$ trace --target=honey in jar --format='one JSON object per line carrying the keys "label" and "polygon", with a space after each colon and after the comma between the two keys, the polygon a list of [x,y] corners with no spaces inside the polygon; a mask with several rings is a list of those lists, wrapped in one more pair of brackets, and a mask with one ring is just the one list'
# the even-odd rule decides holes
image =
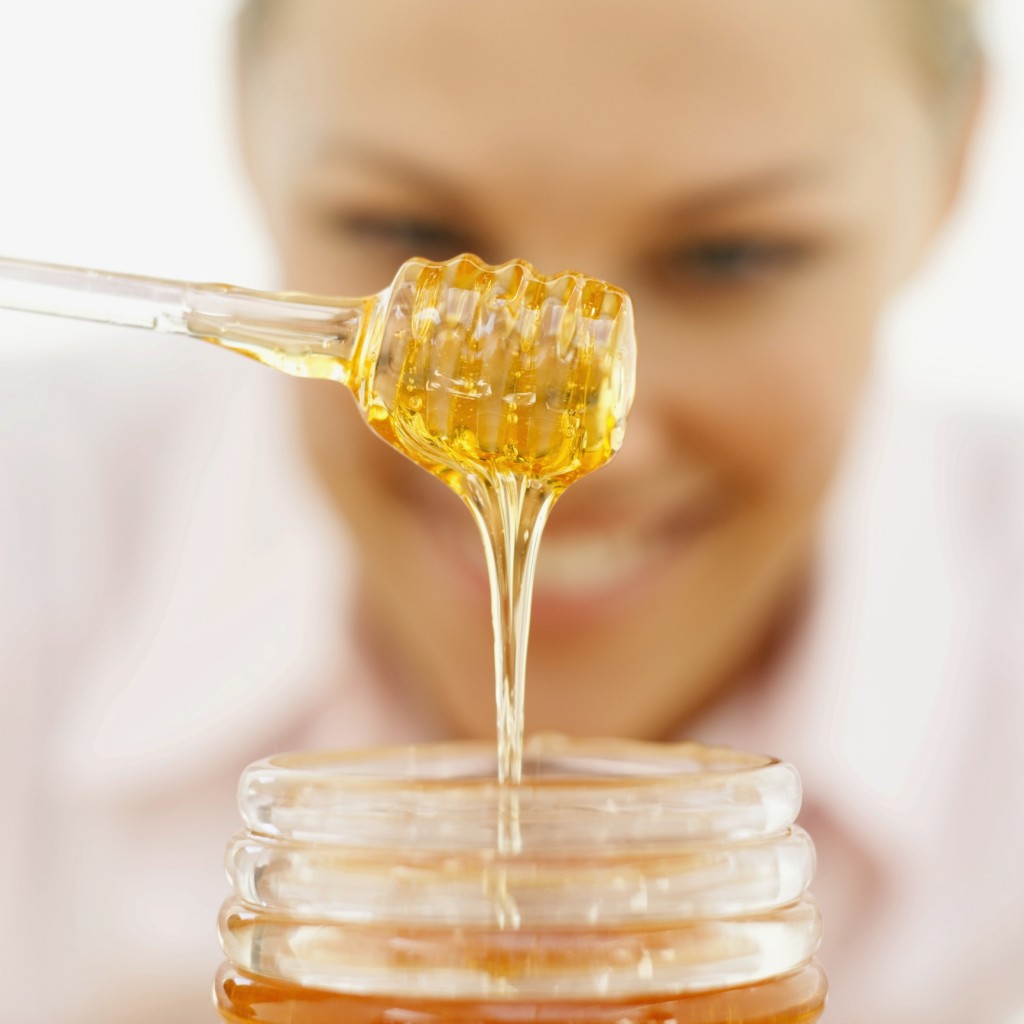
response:
{"label": "honey in jar", "polygon": [[[227,958],[216,984],[217,1005],[225,1021],[259,1024],[332,1024],[486,1022],[741,1024],[795,1024],[820,1018],[826,981],[814,958],[820,935],[820,916],[807,890],[814,863],[813,846],[795,822],[801,790],[793,767],[770,759],[716,748],[541,736],[527,741],[519,786],[498,785],[493,745],[461,744],[277,757],[252,765],[242,778],[240,804],[245,827],[228,848],[228,866],[234,892],[221,914],[221,939]],[[507,820],[515,816],[516,847],[507,844]]]}

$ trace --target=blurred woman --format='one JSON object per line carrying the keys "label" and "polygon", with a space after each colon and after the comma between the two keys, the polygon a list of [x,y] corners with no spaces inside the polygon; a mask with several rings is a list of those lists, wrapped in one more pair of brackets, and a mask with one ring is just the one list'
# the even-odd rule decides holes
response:
{"label": "blurred woman", "polygon": [[[573,267],[625,287],[635,300],[640,384],[623,451],[607,469],[573,486],[556,508],[541,549],[529,660],[527,729],[669,738],[686,735],[770,752],[796,762],[806,782],[805,821],[818,845],[832,1024],[1006,1021],[1023,1002],[1024,823],[1006,802],[1024,783],[1016,748],[1024,737],[1024,647],[1012,624],[1024,608],[1024,429],[910,400],[877,382],[871,365],[877,321],[887,302],[921,263],[957,196],[983,76],[968,6],[955,0],[780,0],[771,4],[667,0],[494,4],[251,0],[240,17],[240,123],[247,164],[273,236],[286,288],[358,295],[383,288],[404,258],[475,252],[491,263],[524,256],[546,274]],[[492,647],[481,546],[465,508],[444,487],[373,437],[342,388],[261,379],[209,456],[225,469],[198,480],[152,533],[163,563],[139,541],[151,633],[135,627],[134,655],[96,662],[54,740],[63,764],[90,764],[102,780],[54,815],[84,858],[56,857],[66,896],[124,863],[137,873],[79,912],[75,934],[92,945],[93,982],[118,962],[151,963],[159,990],[204,984],[190,965],[200,901],[167,897],[193,888],[208,841],[182,847],[182,836],[226,837],[230,812],[202,765],[228,779],[246,757],[290,746],[493,735]],[[168,399],[147,414],[220,422],[230,382],[201,401]],[[97,984],[63,1020],[111,1020],[124,991]],[[322,597],[347,578],[348,603]],[[276,426],[289,414],[300,427],[291,440]],[[155,779],[138,771],[167,750]],[[240,457],[254,467],[243,480],[232,473]]]}

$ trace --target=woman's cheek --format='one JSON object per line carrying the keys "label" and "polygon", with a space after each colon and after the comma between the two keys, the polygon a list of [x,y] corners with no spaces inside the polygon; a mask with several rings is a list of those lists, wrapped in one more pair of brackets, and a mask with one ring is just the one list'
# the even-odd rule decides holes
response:
{"label": "woman's cheek", "polygon": [[873,356],[875,315],[862,289],[828,288],[824,281],[818,293],[773,320],[766,318],[759,338],[752,341],[750,359],[738,366],[730,400],[723,403],[720,423],[723,434],[731,433],[737,454],[752,471],[777,476],[781,482],[829,473],[841,456],[842,448],[869,374]]}

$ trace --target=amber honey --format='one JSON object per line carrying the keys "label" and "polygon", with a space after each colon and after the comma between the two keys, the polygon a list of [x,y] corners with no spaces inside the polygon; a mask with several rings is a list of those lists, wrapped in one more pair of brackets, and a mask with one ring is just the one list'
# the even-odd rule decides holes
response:
{"label": "amber honey", "polygon": [[405,324],[396,329],[406,340],[392,373],[377,373],[366,404],[367,421],[382,437],[450,485],[466,502],[482,534],[487,557],[495,647],[495,680],[500,780],[514,782],[519,779],[524,722],[525,669],[533,575],[542,531],[553,502],[574,480],[604,465],[621,446],[625,415],[631,400],[634,358],[631,313],[627,296],[605,283],[571,274],[545,279],[520,260],[495,270],[467,257],[445,266],[426,266],[418,277]]}
{"label": "amber honey", "polygon": [[222,1017],[232,1024],[432,1024],[535,1024],[703,1024],[808,1024],[819,1019],[824,1007],[826,983],[822,971],[814,964],[793,973],[763,983],[722,990],[669,997],[626,1000],[532,1003],[410,999],[395,997],[350,995],[305,988],[271,979],[247,975],[225,967],[216,981],[216,996]]}
{"label": "amber honey", "polygon": [[468,257],[450,265],[424,265],[399,325],[386,314],[384,330],[403,338],[396,363],[383,373],[379,361],[365,404],[369,423],[391,443],[464,494],[468,477],[478,474],[516,479],[559,490],[608,461],[620,445],[632,368],[632,340],[627,297],[609,285],[574,274],[544,279],[521,261],[490,269]]}

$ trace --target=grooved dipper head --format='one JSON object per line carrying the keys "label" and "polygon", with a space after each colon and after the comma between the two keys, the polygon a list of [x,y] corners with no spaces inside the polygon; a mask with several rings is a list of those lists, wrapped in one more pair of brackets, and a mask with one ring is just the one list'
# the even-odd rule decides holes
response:
{"label": "grooved dipper head", "polygon": [[606,462],[621,445],[625,420],[635,391],[635,343],[631,302],[622,290],[574,272],[546,278],[521,259],[493,268],[470,254],[440,264],[414,258],[403,265],[386,295],[379,328],[379,341],[365,402],[369,422],[396,447],[456,485],[453,475],[495,472],[535,477],[560,487]]}

